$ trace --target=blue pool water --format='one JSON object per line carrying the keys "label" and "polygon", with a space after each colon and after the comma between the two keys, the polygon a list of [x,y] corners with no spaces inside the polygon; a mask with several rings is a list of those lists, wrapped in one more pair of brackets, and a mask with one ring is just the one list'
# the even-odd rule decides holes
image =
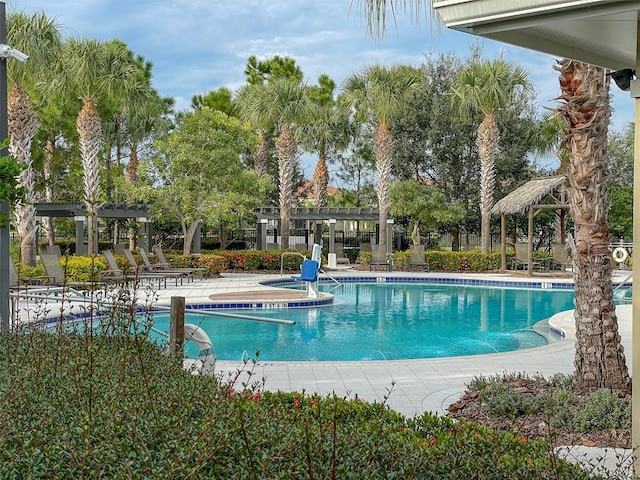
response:
{"label": "blue pool water", "polygon": [[[574,290],[522,289],[458,285],[366,283],[346,283],[337,288],[331,287],[337,305],[307,309],[269,310],[246,310],[234,312],[266,317],[296,320],[296,325],[292,326],[200,315],[188,312],[186,321],[201,326],[211,338],[218,359],[235,360],[255,356],[255,351],[260,351],[259,359],[277,361],[382,360],[444,357],[504,352],[543,345],[547,343],[545,338],[530,329],[534,324],[564,310],[573,309]],[[168,314],[155,314],[154,327],[160,330],[168,330]],[[192,342],[187,342],[187,355],[195,357],[198,352]]]}

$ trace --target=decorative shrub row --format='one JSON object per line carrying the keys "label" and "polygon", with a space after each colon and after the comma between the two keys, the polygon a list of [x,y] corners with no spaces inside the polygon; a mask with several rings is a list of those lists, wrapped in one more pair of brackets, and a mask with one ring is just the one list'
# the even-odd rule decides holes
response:
{"label": "decorative shrub row", "polygon": [[[425,260],[429,262],[430,271],[457,272],[483,272],[501,270],[501,252],[492,252],[487,254],[483,254],[479,252],[463,252],[441,251],[434,250],[425,252]],[[392,261],[395,269],[406,269],[410,267],[409,263],[410,251],[398,251],[391,254]],[[371,259],[371,252],[361,252],[360,257],[361,264],[369,266]]]}
{"label": "decorative shrub row", "polygon": [[[378,403],[372,404],[336,397],[307,396],[303,393],[267,393],[249,375],[248,386],[209,377],[197,377],[183,370],[181,360],[165,355],[122,315],[126,309],[115,309],[101,320],[103,334],[96,334],[97,329],[81,328],[74,332],[62,328],[50,333],[37,330],[0,333],[0,422],[4,431],[0,439],[0,478],[205,478],[356,478],[459,479],[463,478],[504,479],[588,479],[590,474],[554,457],[547,442],[526,440],[522,436],[426,414],[411,420]],[[251,361],[237,377],[246,379],[251,367]]]}

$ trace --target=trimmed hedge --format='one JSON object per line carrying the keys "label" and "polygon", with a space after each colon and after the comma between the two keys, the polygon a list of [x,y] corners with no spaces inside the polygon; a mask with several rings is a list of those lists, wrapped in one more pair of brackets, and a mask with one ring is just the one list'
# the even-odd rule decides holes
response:
{"label": "trimmed hedge", "polygon": [[147,341],[147,332],[136,328],[135,335],[122,307],[101,318],[103,335],[90,328],[46,332],[35,329],[0,333],[0,423],[4,431],[0,439],[0,478],[137,478],[154,479],[177,478],[203,479],[218,478],[355,478],[378,479],[398,478],[566,479],[587,480],[589,474],[550,455],[551,446],[541,441],[528,441],[518,434],[505,433],[428,414],[410,420],[382,405],[335,397],[308,396],[301,393],[263,393],[261,381],[254,381],[249,361],[234,382],[212,377],[197,377],[183,370],[181,360],[160,354],[160,348]]}
{"label": "trimmed hedge", "polygon": [[[425,252],[425,260],[429,262],[430,271],[455,272],[483,272],[501,270],[501,252],[493,252],[486,254],[474,251],[466,252],[438,251],[434,250]],[[396,269],[409,268],[409,263],[410,251],[397,251],[392,254],[393,262]],[[361,252],[360,257],[361,264],[368,266],[371,260],[371,252]]]}

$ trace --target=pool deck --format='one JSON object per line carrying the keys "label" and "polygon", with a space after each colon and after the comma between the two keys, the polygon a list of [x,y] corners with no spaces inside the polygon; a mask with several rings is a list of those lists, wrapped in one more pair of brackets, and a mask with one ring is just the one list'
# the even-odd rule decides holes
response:
{"label": "pool deck", "polygon": [[[565,339],[542,347],[506,353],[444,358],[407,360],[287,362],[259,361],[254,370],[254,380],[264,378],[265,389],[273,391],[302,391],[324,395],[335,393],[340,396],[358,397],[368,401],[384,402],[392,408],[408,416],[419,415],[426,411],[441,414],[445,413],[448,406],[459,398],[464,391],[466,383],[475,376],[500,374],[504,372],[520,372],[547,376],[557,373],[573,373],[574,333],[572,310],[558,314],[551,319],[553,326],[565,332]],[[289,279],[289,275],[224,274],[222,278],[197,281],[180,286],[159,290],[158,304],[169,304],[171,296],[185,296],[187,304],[207,303],[212,301],[236,301],[241,300],[253,301],[300,297],[300,292],[260,285],[263,280]],[[507,282],[537,281],[548,282],[550,277],[537,276],[532,278],[520,275],[498,274],[447,274],[437,273],[345,271],[331,273],[338,281],[341,276],[384,277],[410,277],[495,280]],[[630,368],[631,356],[631,305],[617,307],[620,332]],[[242,359],[236,361],[216,361],[216,371],[231,374],[243,366]],[[629,272],[615,272],[614,282],[622,282]],[[568,274],[560,280],[571,284],[572,280]],[[273,317],[277,318],[277,310],[273,310]]]}
{"label": "pool deck", "polygon": [[[541,347],[505,353],[443,358],[409,360],[288,362],[257,361],[250,381],[264,381],[264,388],[269,391],[303,391],[308,394],[334,395],[384,403],[394,410],[411,417],[426,412],[445,415],[448,406],[460,398],[468,382],[477,375],[491,376],[504,373],[523,373],[548,377],[557,373],[571,374],[574,370],[575,334],[573,310],[559,313],[550,319],[550,325],[565,332],[564,339]],[[159,303],[168,303],[171,296],[185,296],[187,303],[205,303],[214,299],[219,301],[245,299],[255,301],[301,295],[299,292],[274,292],[274,288],[261,285],[262,280],[289,279],[289,275],[224,274],[221,279],[196,281],[175,289],[159,290]],[[376,272],[346,270],[329,272],[337,281],[342,277],[410,277],[462,279],[507,282],[552,282],[573,283],[572,274],[526,276],[522,273],[510,274],[457,274],[401,272]],[[602,472],[615,472],[626,475],[615,478],[631,478],[631,450],[589,447],[579,445],[558,447],[559,454],[571,461],[586,464],[588,469],[595,467]],[[632,315],[631,304],[616,307],[620,334],[626,354],[628,368],[631,375]],[[249,366],[239,361],[216,361],[216,372],[226,378]],[[614,283],[628,282],[629,271],[614,271],[612,277]],[[239,381],[248,381],[249,375],[241,374]],[[277,319],[277,309],[273,316]]]}

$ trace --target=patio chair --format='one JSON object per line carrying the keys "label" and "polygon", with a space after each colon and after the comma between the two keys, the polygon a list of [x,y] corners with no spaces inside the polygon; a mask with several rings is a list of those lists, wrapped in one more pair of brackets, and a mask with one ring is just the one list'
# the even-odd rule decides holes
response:
{"label": "patio chair", "polygon": [[108,269],[102,272],[101,273],[103,282],[123,283],[140,280],[141,281],[147,280],[150,283],[157,280],[159,288],[163,282],[166,289],[166,276],[150,273],[143,273],[137,272],[131,275],[125,274],[124,272],[119,266],[111,250],[104,250],[103,253],[108,265]]}
{"label": "patio chair", "polygon": [[[171,269],[184,268],[182,267],[173,267],[169,261],[167,260],[161,247],[159,246],[154,246],[153,251],[159,261],[153,265],[164,266]],[[200,273],[200,277],[203,278],[204,273],[208,270],[206,268],[194,267],[183,267],[189,269],[197,273]]]}
{"label": "patio chair", "polygon": [[[521,266],[523,270],[528,268],[528,244],[522,243],[515,243],[515,254],[512,260],[512,270],[518,270]],[[532,270],[541,269],[542,267],[542,263],[532,260],[532,264],[531,266]]]}
{"label": "patio chair", "polygon": [[151,263],[147,254],[143,248],[139,248],[139,253],[144,264],[143,268],[148,272],[169,273],[180,273],[186,276],[186,278],[192,281],[197,273],[203,279],[203,272],[207,269],[201,268],[194,268],[186,267],[182,268],[176,267],[172,267],[168,264],[159,262]]}
{"label": "patio chair", "polygon": [[156,278],[160,278],[164,277],[166,287],[166,279],[174,279],[176,288],[178,285],[178,280],[180,280],[180,285],[184,284],[183,283],[183,279],[189,276],[185,273],[177,272],[166,271],[168,272],[144,272],[142,268],[138,264],[132,252],[128,248],[124,248],[124,255],[127,261],[133,268],[136,273],[138,277],[143,276],[146,278],[150,278],[150,276],[155,276]]}
{"label": "patio chair", "polygon": [[385,266],[390,273],[392,269],[392,264],[390,259],[387,256],[386,250],[382,247],[378,245],[372,245],[372,256],[370,264],[370,272],[374,266]]}
{"label": "patio chair", "polygon": [[410,247],[409,268],[410,270],[414,269],[418,269],[425,270],[428,272],[430,271],[429,262],[425,258],[425,245],[414,245]]}

